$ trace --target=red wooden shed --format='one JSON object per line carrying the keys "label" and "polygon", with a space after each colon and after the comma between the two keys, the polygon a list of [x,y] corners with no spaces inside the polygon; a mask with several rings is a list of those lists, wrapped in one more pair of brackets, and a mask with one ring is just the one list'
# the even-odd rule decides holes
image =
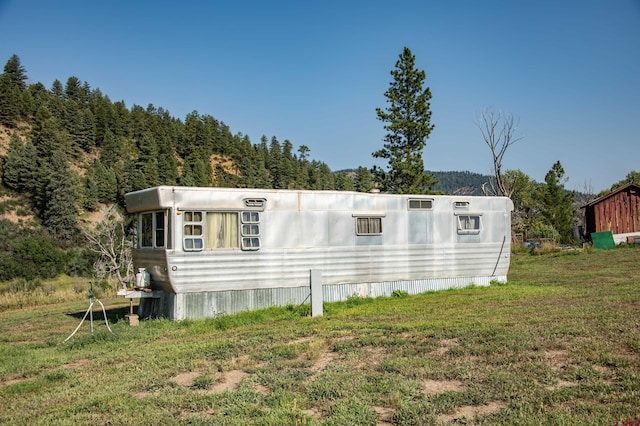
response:
{"label": "red wooden shed", "polygon": [[628,183],[607,194],[592,201],[585,206],[585,222],[587,235],[593,232],[611,231],[618,242],[626,241],[626,237],[636,234],[640,235],[640,185],[633,183]]}

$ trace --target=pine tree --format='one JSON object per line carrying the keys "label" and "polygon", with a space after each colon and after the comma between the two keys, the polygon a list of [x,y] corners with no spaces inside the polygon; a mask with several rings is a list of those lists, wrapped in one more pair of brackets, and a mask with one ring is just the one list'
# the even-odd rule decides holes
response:
{"label": "pine tree", "polygon": [[171,140],[168,136],[164,136],[157,141],[158,155],[158,160],[159,182],[157,183],[164,185],[174,185],[177,183],[178,175],[177,161],[175,155],[175,148]]}
{"label": "pine tree", "polygon": [[123,153],[122,138],[115,136],[109,129],[105,133],[104,138],[103,147],[100,152],[100,159],[103,164],[108,168],[115,166],[121,159]]}
{"label": "pine tree", "polygon": [[360,166],[357,170],[354,178],[354,182],[355,190],[359,192],[370,192],[374,188],[373,179],[371,172],[365,167]]}
{"label": "pine tree", "polygon": [[26,89],[26,82],[27,78],[25,69],[21,64],[19,57],[14,53],[4,66],[4,71],[0,78],[0,123],[11,128],[15,127],[19,118],[26,115],[27,109],[25,105],[23,94]]}
{"label": "pine tree", "polygon": [[8,188],[18,191],[24,190],[24,171],[22,167],[25,161],[24,154],[24,146],[17,133],[14,132],[10,137],[9,146],[7,152],[7,156],[3,164],[2,173],[3,184]]}
{"label": "pine tree", "polygon": [[15,128],[19,119],[22,102],[21,101],[21,95],[19,89],[11,83],[10,78],[3,73],[0,77],[0,124],[10,128]]}
{"label": "pine tree", "polygon": [[336,174],[335,183],[335,189],[341,191],[354,191],[355,187],[353,182],[349,176],[344,172],[340,172]]}
{"label": "pine tree", "polygon": [[46,184],[45,191],[46,197],[44,201],[44,208],[42,218],[43,224],[49,231],[53,235],[57,238],[64,241],[70,241],[77,234],[77,224],[78,210],[76,204],[78,198],[77,187],[77,183],[68,167],[64,153],[60,150],[55,150],[52,155],[50,165],[50,174]]}
{"label": "pine tree", "polygon": [[569,242],[571,239],[571,234],[573,211],[572,195],[564,189],[563,179],[565,172],[560,162],[558,160],[546,175],[545,180],[546,184],[542,186],[541,200],[542,204],[541,212],[547,223],[553,227],[558,234],[561,242]]}
{"label": "pine tree", "polygon": [[160,181],[158,163],[158,148],[156,143],[152,136],[149,132],[145,132],[138,144],[139,157],[136,162],[136,167],[142,171],[143,178],[143,182],[139,183],[144,187],[153,187],[159,185]]}
{"label": "pine tree", "polygon": [[22,91],[26,89],[26,82],[28,78],[26,74],[26,70],[22,65],[19,57],[14,54],[7,62],[4,67],[4,75],[7,76],[11,84],[17,87]]}
{"label": "pine tree", "polygon": [[390,72],[394,78],[385,94],[387,101],[390,105],[386,110],[376,109],[378,119],[386,123],[384,127],[388,132],[385,137],[384,148],[371,154],[376,158],[383,158],[388,160],[388,171],[374,167],[374,178],[383,191],[398,193],[426,193],[437,181],[433,176],[425,172],[422,155],[427,139],[434,127],[430,122],[431,116],[430,105],[431,93],[429,88],[422,88],[426,77],[425,72],[415,68],[415,57],[411,52],[409,48],[405,47],[396,64],[396,68]]}

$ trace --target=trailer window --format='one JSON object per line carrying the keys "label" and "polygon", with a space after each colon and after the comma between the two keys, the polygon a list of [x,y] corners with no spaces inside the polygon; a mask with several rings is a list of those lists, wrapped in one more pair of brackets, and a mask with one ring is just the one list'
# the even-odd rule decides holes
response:
{"label": "trailer window", "polygon": [[234,212],[206,212],[206,225],[207,229],[206,236],[206,247],[211,249],[226,248],[238,248],[238,213]]}
{"label": "trailer window", "polygon": [[258,250],[260,247],[260,216],[259,212],[253,211],[244,211],[241,214],[242,227],[241,225],[242,243],[242,250]]}
{"label": "trailer window", "polygon": [[154,230],[155,228],[155,239],[154,246],[158,248],[164,247],[165,243],[165,211],[156,212],[154,217],[155,225]]}
{"label": "trailer window", "polygon": [[382,217],[356,217],[356,235],[378,235],[382,234]]}
{"label": "trailer window", "polygon": [[184,212],[183,217],[184,227],[183,232],[184,236],[183,241],[183,246],[185,251],[199,251],[204,248],[202,212]]}
{"label": "trailer window", "polygon": [[480,234],[480,215],[457,215],[457,228],[458,234]]}
{"label": "trailer window", "polygon": [[141,214],[139,220],[139,228],[140,234],[139,247],[144,248],[164,248],[165,244],[166,226],[165,218],[166,216],[164,211],[160,211]]}

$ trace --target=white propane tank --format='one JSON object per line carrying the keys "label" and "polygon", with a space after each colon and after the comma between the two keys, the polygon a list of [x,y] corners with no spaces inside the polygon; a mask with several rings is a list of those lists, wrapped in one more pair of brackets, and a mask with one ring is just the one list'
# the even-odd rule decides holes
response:
{"label": "white propane tank", "polygon": [[139,272],[137,273],[136,274],[136,287],[141,288],[146,288],[150,287],[150,275],[146,270],[146,268],[139,268]]}

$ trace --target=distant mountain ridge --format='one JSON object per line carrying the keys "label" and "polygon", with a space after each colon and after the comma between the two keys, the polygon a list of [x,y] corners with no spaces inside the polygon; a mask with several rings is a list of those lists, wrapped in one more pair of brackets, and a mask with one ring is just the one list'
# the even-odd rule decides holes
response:
{"label": "distant mountain ridge", "polygon": [[487,184],[490,182],[491,176],[467,171],[429,171],[440,181],[432,189],[432,190],[454,195],[484,195],[482,189],[483,184]]}
{"label": "distant mountain ridge", "polygon": [[[482,187],[490,182],[491,176],[467,171],[427,171],[436,177],[439,182],[431,188],[433,191],[453,195],[468,195],[477,196],[484,195]],[[345,173],[352,178],[355,176],[355,169],[343,169],[333,172],[336,174],[341,173]]]}

